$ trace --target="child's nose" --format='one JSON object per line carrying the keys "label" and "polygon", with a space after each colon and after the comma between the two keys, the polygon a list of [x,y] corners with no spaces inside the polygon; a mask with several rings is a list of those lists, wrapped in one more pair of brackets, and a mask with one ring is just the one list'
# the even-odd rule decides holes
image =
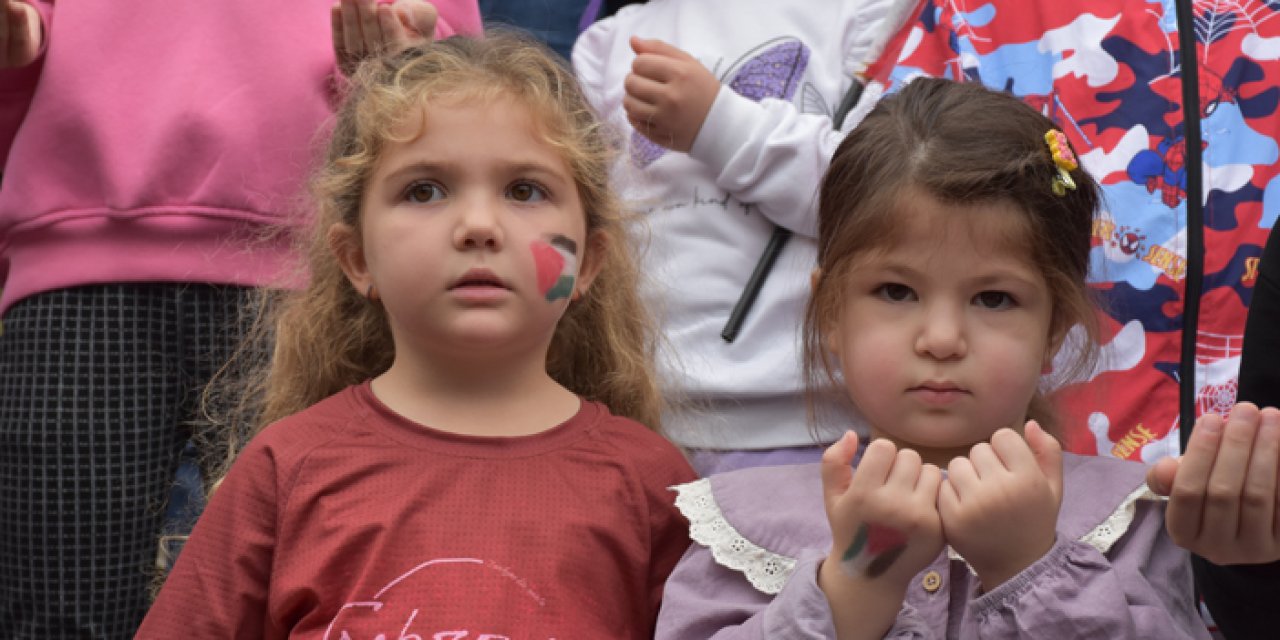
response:
{"label": "child's nose", "polygon": [[459,216],[459,223],[456,231],[455,244],[460,249],[475,248],[498,249],[502,243],[502,233],[497,218],[495,206],[480,199],[472,198],[458,202],[458,206],[461,210]]}
{"label": "child's nose", "polygon": [[923,309],[922,321],[916,341],[916,350],[920,355],[939,360],[948,360],[963,357],[967,351],[963,310],[953,309],[948,305],[933,305]]}

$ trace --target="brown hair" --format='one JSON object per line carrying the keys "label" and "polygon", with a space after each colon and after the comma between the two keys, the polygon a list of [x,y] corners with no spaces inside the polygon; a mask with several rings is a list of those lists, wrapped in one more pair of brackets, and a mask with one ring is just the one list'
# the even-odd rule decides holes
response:
{"label": "brown hair", "polygon": [[[999,201],[1011,203],[1024,214],[1023,224],[1012,225],[1011,233],[1021,232],[1021,239],[1047,283],[1053,304],[1051,335],[1062,336],[1074,324],[1083,326],[1090,344],[1078,350],[1068,373],[1084,372],[1096,358],[1098,326],[1094,301],[1086,281],[1094,215],[1102,200],[1097,183],[1080,168],[1069,173],[1077,188],[1056,196],[1051,186],[1057,170],[1044,137],[1054,123],[1015,97],[976,84],[921,77],[908,83],[899,93],[884,98],[837,148],[819,192],[818,264],[820,271],[806,312],[804,332],[805,369],[812,389],[826,388],[835,381],[834,364],[824,347],[820,331],[838,315],[843,279],[864,255],[893,242],[909,192],[925,193],[944,203],[972,205]],[[1028,416],[1051,430],[1057,424],[1049,401],[1038,393],[1028,409]]]}
{"label": "brown hair", "polygon": [[[318,211],[305,238],[308,284],[304,290],[269,293],[263,298],[253,344],[275,344],[269,363],[259,367],[237,365],[236,370],[256,370],[236,392],[243,400],[226,423],[252,424],[249,432],[303,409],[328,396],[387,370],[393,360],[394,348],[385,311],[351,287],[330,250],[326,234],[333,224],[343,222],[359,232],[360,204],[368,180],[386,143],[414,128],[403,126],[421,118],[421,106],[435,101],[511,99],[529,109],[545,142],[563,156],[575,181],[585,214],[587,233],[604,235],[606,246],[598,275],[586,295],[571,304],[557,325],[548,353],[547,373],[572,392],[607,405],[612,412],[658,429],[663,406],[653,369],[656,331],[638,293],[639,274],[626,234],[620,204],[607,179],[615,148],[579,89],[573,74],[544,46],[517,34],[498,32],[481,39],[455,37],[363,63],[351,80],[351,89],[338,114],[324,161],[312,179],[311,191]],[[242,348],[242,355],[251,358],[254,350]],[[225,434],[237,431],[223,424]]]}

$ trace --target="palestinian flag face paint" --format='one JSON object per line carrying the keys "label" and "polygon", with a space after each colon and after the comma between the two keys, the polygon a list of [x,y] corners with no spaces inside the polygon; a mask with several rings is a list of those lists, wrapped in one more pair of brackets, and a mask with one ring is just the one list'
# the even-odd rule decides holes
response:
{"label": "palestinian flag face paint", "polygon": [[538,289],[548,302],[570,297],[573,292],[578,267],[577,246],[575,241],[563,235],[553,234],[544,239],[532,242],[530,246],[534,259]]}
{"label": "palestinian flag face paint", "polygon": [[876,524],[861,524],[852,542],[843,555],[842,565],[850,575],[863,574],[871,578],[875,578],[887,571],[906,548],[907,537],[901,532],[892,528]]}

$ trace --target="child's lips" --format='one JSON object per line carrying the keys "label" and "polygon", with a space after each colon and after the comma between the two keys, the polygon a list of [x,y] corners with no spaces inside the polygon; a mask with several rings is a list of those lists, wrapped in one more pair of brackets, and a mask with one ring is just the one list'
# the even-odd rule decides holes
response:
{"label": "child's lips", "polygon": [[908,389],[908,394],[927,404],[940,406],[953,403],[971,395],[969,391],[958,385],[950,383],[942,383],[928,382]]}
{"label": "child's lips", "polygon": [[503,299],[510,293],[511,289],[510,285],[490,270],[481,268],[474,268],[466,272],[449,286],[449,292],[458,299],[465,303],[480,304],[494,303]]}
{"label": "child's lips", "polygon": [[452,291],[463,289],[493,289],[510,290],[511,288],[508,283],[488,269],[480,268],[474,268],[469,270],[451,284],[448,289]]}

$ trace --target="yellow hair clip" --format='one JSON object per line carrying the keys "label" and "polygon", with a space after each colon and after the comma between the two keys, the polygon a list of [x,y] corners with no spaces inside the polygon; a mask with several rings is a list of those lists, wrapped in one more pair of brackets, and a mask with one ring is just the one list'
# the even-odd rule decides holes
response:
{"label": "yellow hair clip", "polygon": [[1059,196],[1064,196],[1067,189],[1076,190],[1076,185],[1068,172],[1078,169],[1079,165],[1066,136],[1061,130],[1051,129],[1045,134],[1045,141],[1049,148],[1054,163],[1059,173],[1054,178],[1051,186],[1054,193]]}

